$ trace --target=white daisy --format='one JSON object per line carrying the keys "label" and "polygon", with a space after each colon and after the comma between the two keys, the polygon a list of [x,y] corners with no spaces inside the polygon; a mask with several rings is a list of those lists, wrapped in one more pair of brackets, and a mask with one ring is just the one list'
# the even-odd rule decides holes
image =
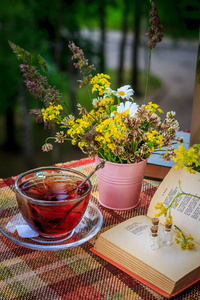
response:
{"label": "white daisy", "polygon": [[[105,91],[103,93],[104,97],[110,97],[112,95],[114,91],[110,88],[105,88]],[[115,91],[115,93],[116,93],[116,92]]]}
{"label": "white daisy", "polygon": [[127,110],[129,110],[129,116],[132,117],[134,116],[137,111],[138,107],[139,107],[135,102],[127,101],[124,103],[121,102],[119,106],[117,107],[117,111],[118,113],[122,113]]}
{"label": "white daisy", "polygon": [[117,89],[117,92],[113,93],[118,97],[121,97],[122,99],[126,99],[128,100],[133,98],[131,97],[134,93],[134,92],[130,85],[125,85]]}

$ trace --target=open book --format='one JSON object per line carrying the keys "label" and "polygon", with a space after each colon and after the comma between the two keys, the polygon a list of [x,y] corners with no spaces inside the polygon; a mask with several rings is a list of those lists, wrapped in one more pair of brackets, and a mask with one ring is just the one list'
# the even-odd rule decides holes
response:
{"label": "open book", "polygon": [[[158,202],[162,202],[167,206],[180,191],[178,181],[181,180],[181,188],[187,193],[191,193],[200,196],[200,173],[192,174],[188,173],[184,170],[176,170],[173,166],[159,187],[153,197],[148,210],[147,216],[137,216],[125,221],[103,233],[99,237],[92,251],[103,258],[129,274],[166,297],[174,296],[200,279],[200,200],[194,197],[185,195],[178,197],[178,206],[173,205],[172,209],[173,223],[179,227],[187,237],[190,233],[194,239],[196,247],[191,250],[181,250],[180,244],[176,244],[174,238],[176,234],[175,232],[171,246],[162,246],[157,250],[151,250],[149,244],[149,235],[152,224],[152,218],[154,218],[156,212],[154,205]],[[160,232],[162,229],[165,218],[160,216]]]}

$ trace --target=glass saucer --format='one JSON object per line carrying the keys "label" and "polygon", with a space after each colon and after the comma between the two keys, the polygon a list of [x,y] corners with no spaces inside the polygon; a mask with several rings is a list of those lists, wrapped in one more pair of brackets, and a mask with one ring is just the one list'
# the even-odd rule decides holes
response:
{"label": "glass saucer", "polygon": [[21,246],[32,249],[37,250],[50,251],[61,250],[75,247],[84,243],[96,235],[101,228],[102,227],[103,219],[102,215],[100,211],[93,203],[89,202],[88,206],[84,215],[80,223],[76,227],[70,236],[53,239],[45,238],[40,236],[32,238],[23,238],[19,236],[17,231],[16,226],[26,224],[18,208],[16,200],[12,200],[3,206],[0,210],[0,232],[9,239],[15,243]]}

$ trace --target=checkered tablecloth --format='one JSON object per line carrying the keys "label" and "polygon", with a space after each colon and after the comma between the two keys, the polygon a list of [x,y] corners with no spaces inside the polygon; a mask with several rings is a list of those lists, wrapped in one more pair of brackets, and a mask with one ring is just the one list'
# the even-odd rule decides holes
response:
{"label": "checkered tablecloth", "polygon": [[[90,251],[99,235],[101,233],[127,219],[137,215],[146,214],[148,206],[153,195],[159,185],[158,181],[144,179],[142,189],[140,196],[140,204],[136,208],[126,211],[115,211],[104,208],[97,202],[98,195],[96,175],[93,175],[92,179],[93,187],[91,200],[100,210],[103,216],[103,225],[99,233],[87,242],[77,247],[65,250],[55,251],[39,251],[33,250],[19,246],[0,233],[0,299],[31,300],[45,300],[53,299],[57,300],[70,299],[74,300],[123,299],[150,300],[164,300],[165,298],[107,262]],[[0,180],[0,206],[15,198],[13,187],[15,178]],[[90,159],[81,159],[81,160],[63,164],[59,164],[59,166],[77,169],[85,174],[89,174],[94,168],[94,161]],[[197,283],[174,298],[175,299],[195,300],[200,299],[200,283]]]}

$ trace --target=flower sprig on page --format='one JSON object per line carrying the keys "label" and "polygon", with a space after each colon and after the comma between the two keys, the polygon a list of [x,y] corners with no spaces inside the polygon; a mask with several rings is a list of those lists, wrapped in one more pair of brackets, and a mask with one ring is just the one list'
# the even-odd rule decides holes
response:
{"label": "flower sprig on page", "polygon": [[[178,202],[178,198],[183,195],[191,196],[200,199],[200,197],[196,195],[189,193],[184,192],[181,187],[181,182],[179,179],[179,188],[181,192],[176,195],[167,207],[162,203],[164,202],[155,203],[157,204],[153,207],[157,210],[159,210],[159,212],[155,213],[155,217],[159,217],[163,214],[166,219],[165,220],[165,225],[174,223],[173,222],[173,219],[171,211],[172,206],[175,205],[175,207],[177,207],[179,203]],[[181,249],[186,249],[190,250],[194,248],[196,244],[189,242],[189,240],[193,241],[193,240],[190,234],[188,237],[185,237],[181,229],[175,225],[174,226],[179,232],[175,239],[176,243],[181,242],[177,239],[179,238],[182,240],[181,245]]]}
{"label": "flower sprig on page", "polygon": [[184,250],[190,250],[196,247],[195,243],[193,243],[193,239],[194,240],[190,234],[188,235],[190,236],[185,236],[182,231],[178,226],[174,225],[174,227],[180,232],[178,233],[177,234],[175,239],[176,243],[180,243],[181,245],[181,249]]}

